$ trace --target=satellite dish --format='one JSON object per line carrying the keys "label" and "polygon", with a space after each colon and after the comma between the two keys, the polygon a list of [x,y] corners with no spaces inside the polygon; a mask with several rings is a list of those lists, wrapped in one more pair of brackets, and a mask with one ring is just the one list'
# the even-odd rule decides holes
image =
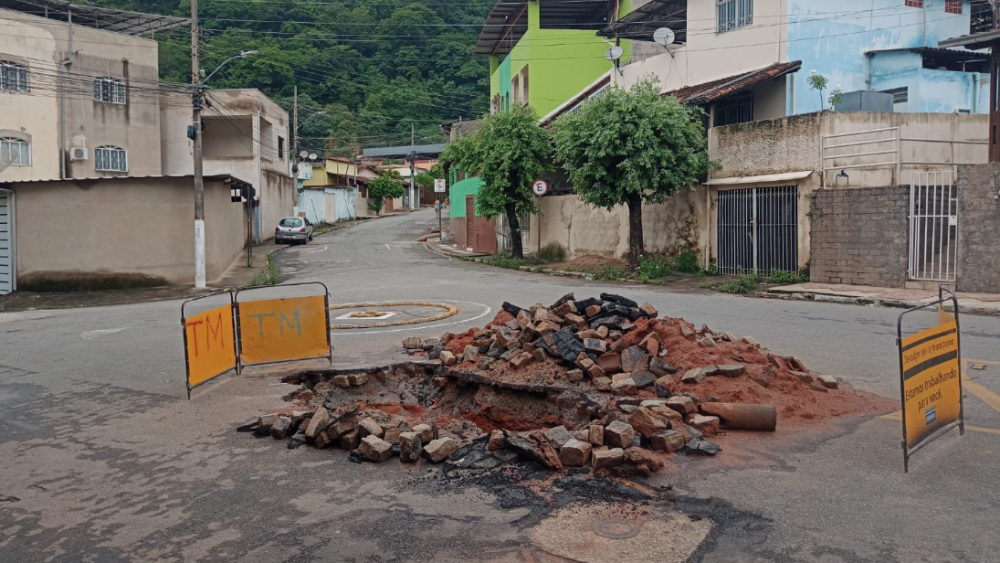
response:
{"label": "satellite dish", "polygon": [[310,153],[306,150],[302,150],[301,152],[300,150],[299,156],[303,159],[307,158],[309,154]]}
{"label": "satellite dish", "polygon": [[669,28],[664,27],[656,30],[653,35],[654,41],[658,44],[665,47],[674,43],[676,37],[674,32]]}
{"label": "satellite dish", "polygon": [[307,157],[311,160],[316,160],[317,158],[317,154],[315,153],[310,153]]}
{"label": "satellite dish", "polygon": [[605,58],[610,61],[617,61],[622,57],[624,53],[624,49],[619,46],[611,46],[605,54]]}

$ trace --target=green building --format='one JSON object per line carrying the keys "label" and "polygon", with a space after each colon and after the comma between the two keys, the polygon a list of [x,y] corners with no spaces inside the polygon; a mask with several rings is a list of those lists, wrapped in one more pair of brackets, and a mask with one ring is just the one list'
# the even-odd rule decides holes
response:
{"label": "green building", "polygon": [[[531,105],[542,118],[612,71],[612,62],[605,57],[611,44],[595,34],[631,10],[631,0],[572,0],[501,0],[495,4],[487,19],[475,48],[475,54],[489,56],[491,73],[491,112],[507,111],[514,104]],[[468,178],[451,184],[449,193],[452,230],[457,245],[483,252],[496,251],[496,241],[488,241],[496,226],[481,219],[467,220],[468,196],[474,199],[482,183],[478,178]],[[629,59],[631,46],[628,41],[622,41],[623,55],[619,61],[622,65]]]}

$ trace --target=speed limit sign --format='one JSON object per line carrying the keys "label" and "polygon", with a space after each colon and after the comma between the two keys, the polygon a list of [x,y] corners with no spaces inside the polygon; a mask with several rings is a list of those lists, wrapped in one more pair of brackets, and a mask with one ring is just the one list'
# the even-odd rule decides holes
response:
{"label": "speed limit sign", "polygon": [[541,179],[537,179],[532,185],[532,190],[535,195],[539,196],[543,196],[548,192],[549,187],[546,181]]}

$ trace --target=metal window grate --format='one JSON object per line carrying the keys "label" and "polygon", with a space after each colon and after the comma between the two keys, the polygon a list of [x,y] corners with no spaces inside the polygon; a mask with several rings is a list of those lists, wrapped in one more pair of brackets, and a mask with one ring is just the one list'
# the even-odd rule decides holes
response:
{"label": "metal window grate", "polygon": [[994,15],[992,6],[985,0],[973,1],[970,6],[970,32],[971,34],[994,30],[995,28]]}
{"label": "metal window grate", "polygon": [[718,0],[717,11],[717,29],[718,33],[723,33],[753,24],[753,0]]}
{"label": "metal window grate", "polygon": [[714,126],[723,126],[732,124],[745,123],[753,121],[753,93],[745,93],[732,98],[716,105],[715,111]]}
{"label": "metal window grate", "polygon": [[28,72],[26,67],[20,64],[9,61],[0,61],[0,90],[24,91],[25,92],[29,91]]}
{"label": "metal window grate", "polygon": [[31,166],[31,156],[30,143],[21,139],[10,137],[0,138],[0,166]]}
{"label": "metal window grate", "polygon": [[123,81],[109,77],[101,77],[94,80],[94,100],[97,101],[118,104],[126,104],[126,94],[127,88]]}
{"label": "metal window grate", "polygon": [[776,271],[798,271],[798,188],[794,186],[741,189],[720,191],[718,195],[717,222],[717,261],[720,274],[738,274],[751,271],[766,274]]}
{"label": "metal window grate", "polygon": [[108,171],[127,172],[127,154],[125,150],[118,147],[108,146],[102,146],[95,149],[95,170],[100,171]]}
{"label": "metal window grate", "polygon": [[953,282],[957,279],[958,218],[957,189],[953,184],[953,172],[949,171],[934,172],[914,172],[911,176],[909,226],[909,276],[910,280]]}

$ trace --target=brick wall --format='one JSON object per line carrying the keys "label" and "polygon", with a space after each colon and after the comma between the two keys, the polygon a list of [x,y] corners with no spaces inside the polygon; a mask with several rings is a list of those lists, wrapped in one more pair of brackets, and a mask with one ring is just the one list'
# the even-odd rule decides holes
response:
{"label": "brick wall", "polygon": [[837,283],[902,288],[907,280],[908,186],[855,189],[827,189],[814,191],[811,208],[811,252],[810,267],[811,281],[821,283]]}
{"label": "brick wall", "polygon": [[994,198],[998,193],[998,187],[994,177],[1000,178],[1000,166],[987,164],[960,166],[957,173],[959,228],[958,267],[957,289],[961,291],[972,292],[1000,293],[1000,201]]}

